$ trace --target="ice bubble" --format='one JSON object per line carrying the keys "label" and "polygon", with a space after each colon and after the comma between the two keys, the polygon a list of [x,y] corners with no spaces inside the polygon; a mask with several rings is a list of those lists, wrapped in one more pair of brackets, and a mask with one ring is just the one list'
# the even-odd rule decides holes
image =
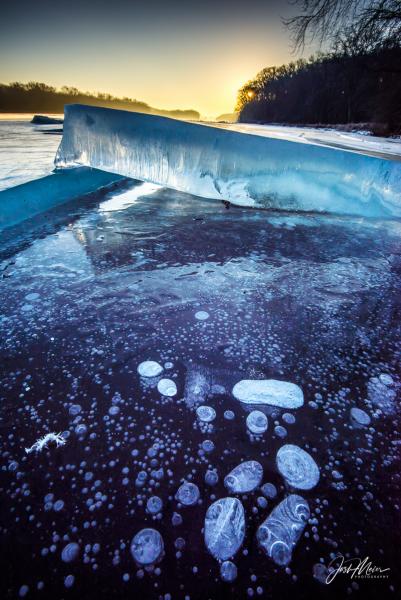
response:
{"label": "ice bubble", "polygon": [[209,423],[213,421],[216,417],[216,412],[212,407],[204,405],[200,405],[196,410],[196,413],[199,420],[203,422]]}
{"label": "ice bubble", "polygon": [[301,389],[298,385],[288,382],[271,379],[263,380],[242,380],[234,385],[232,392],[233,396],[242,403],[253,405],[270,405],[290,409],[296,409],[303,405],[304,401],[303,393]]}
{"label": "ice bubble", "polygon": [[183,521],[182,516],[178,513],[174,512],[171,520],[173,526],[177,526],[181,525]]}
{"label": "ice bubble", "polygon": [[367,426],[369,425],[371,421],[370,417],[366,412],[361,409],[354,407],[351,410],[351,417],[354,421],[360,425]]}
{"label": "ice bubble", "polygon": [[162,537],[157,530],[150,528],[145,528],[137,533],[132,540],[130,548],[132,556],[137,563],[141,565],[151,565],[157,563],[163,557],[164,551],[164,545]]}
{"label": "ice bubble", "polygon": [[224,479],[224,485],[230,493],[244,493],[252,491],[260,485],[263,475],[263,469],[261,464],[256,461],[245,461],[233,469]]}
{"label": "ice bubble", "polygon": [[220,571],[220,575],[222,580],[226,582],[230,582],[234,581],[237,577],[237,568],[235,564],[233,562],[229,561],[225,561],[221,564]]}
{"label": "ice bubble", "polygon": [[275,507],[267,518],[260,526],[257,531],[257,540],[259,544],[270,558],[279,566],[285,566],[290,563],[293,549],[302,534],[310,515],[309,505],[302,497],[292,494]]}
{"label": "ice bubble", "polygon": [[195,314],[195,318],[198,320],[205,320],[209,318],[209,313],[205,311],[197,311]]}
{"label": "ice bubble", "polygon": [[157,385],[157,388],[160,394],[164,396],[172,397],[176,395],[177,393],[177,387],[174,381],[170,379],[166,378],[161,378]]}
{"label": "ice bubble", "polygon": [[204,440],[201,445],[203,450],[208,453],[212,452],[213,451],[215,446],[212,440]]}
{"label": "ice bubble", "polygon": [[75,579],[74,575],[70,574],[71,575],[67,575],[64,580],[64,584],[66,588],[70,588],[74,585]]}
{"label": "ice bubble", "polygon": [[224,413],[224,418],[227,420],[233,420],[235,418],[235,414],[234,412],[230,410],[226,410]]}
{"label": "ice bubble", "polygon": [[82,408],[80,405],[76,404],[72,405],[71,405],[69,409],[69,413],[71,416],[75,416],[77,415],[81,412]]}
{"label": "ice bubble", "polygon": [[60,512],[64,507],[64,501],[62,500],[58,500],[54,503],[53,507],[56,512]]}
{"label": "ice bubble", "polygon": [[68,563],[72,562],[78,558],[80,548],[78,544],[74,542],[71,542],[64,547],[61,554],[62,561]]}
{"label": "ice bubble", "polygon": [[185,506],[191,506],[197,503],[199,499],[200,495],[199,489],[194,483],[184,482],[177,491],[175,496],[176,500]]}
{"label": "ice bubble", "polygon": [[205,483],[211,486],[213,486],[217,484],[219,479],[217,472],[214,470],[208,469],[205,475]]}
{"label": "ice bubble", "polygon": [[213,503],[208,509],[205,517],[204,532],[205,544],[210,553],[218,560],[224,561],[234,556],[239,549],[243,542],[245,534],[245,519],[244,510],[241,502],[235,498],[222,498]]}
{"label": "ice bubble", "polygon": [[318,581],[323,584],[327,584],[327,578],[329,574],[329,571],[325,565],[320,563],[318,563],[313,566],[313,577]]}
{"label": "ice bubble", "polygon": [[294,415],[290,413],[284,413],[282,416],[282,420],[287,424],[294,424],[296,420]]}
{"label": "ice bubble", "polygon": [[248,414],[246,421],[247,427],[251,433],[258,435],[263,433],[267,430],[268,426],[268,420],[265,414],[259,410],[255,410]]}
{"label": "ice bubble", "polygon": [[275,485],[271,483],[266,483],[261,486],[261,490],[265,496],[265,497],[269,499],[273,499],[276,497],[277,493],[277,489]]}
{"label": "ice bubble", "polygon": [[392,386],[394,383],[394,381],[390,374],[380,374],[379,376],[380,382],[387,386]]}
{"label": "ice bubble", "polygon": [[37,293],[30,293],[25,296],[25,298],[26,300],[31,301],[36,301],[41,296]]}
{"label": "ice bubble", "polygon": [[274,431],[275,435],[280,438],[283,438],[287,436],[287,431],[283,426],[277,425],[276,427],[275,425]]}
{"label": "ice bubble", "polygon": [[318,482],[320,474],[318,466],[312,457],[305,451],[299,447],[291,444],[288,444],[281,447],[277,453],[276,458],[276,462],[278,470],[290,486],[299,489],[308,490],[314,488]]}
{"label": "ice bubble", "polygon": [[163,367],[155,361],[145,361],[140,363],[137,369],[140,376],[145,377],[155,377],[161,374],[163,370]]}
{"label": "ice bubble", "polygon": [[153,496],[148,499],[146,507],[148,512],[151,514],[156,514],[160,512],[162,510],[163,504],[162,499],[157,496]]}

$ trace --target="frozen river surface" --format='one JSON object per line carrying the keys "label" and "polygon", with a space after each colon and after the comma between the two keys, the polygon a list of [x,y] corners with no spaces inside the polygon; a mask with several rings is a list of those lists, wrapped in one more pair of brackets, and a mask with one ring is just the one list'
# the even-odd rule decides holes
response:
{"label": "frozen river surface", "polygon": [[[128,597],[156,599],[295,598],[396,597],[400,589],[400,456],[401,226],[399,222],[289,214],[238,208],[126,179],[109,190],[93,194],[8,232],[0,245],[0,360],[2,375],[0,398],[2,597],[123,599]],[[368,557],[381,577],[337,575],[329,585],[324,584],[330,564],[339,565],[337,554],[357,562]],[[49,433],[59,434],[38,452],[34,442]],[[270,401],[250,405],[255,390]]]}

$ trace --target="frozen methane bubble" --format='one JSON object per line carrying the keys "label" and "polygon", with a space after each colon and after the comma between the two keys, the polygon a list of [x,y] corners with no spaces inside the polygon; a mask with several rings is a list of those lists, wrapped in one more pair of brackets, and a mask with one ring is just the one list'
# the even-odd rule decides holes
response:
{"label": "frozen methane bubble", "polygon": [[195,313],[195,318],[198,320],[207,320],[209,317],[209,313],[205,311],[199,311]]}
{"label": "frozen methane bubble", "polygon": [[297,494],[291,494],[275,507],[267,518],[260,526],[257,531],[257,540],[259,544],[270,558],[279,566],[285,566],[289,564],[291,560],[293,550],[303,531],[310,516],[310,509],[307,501]]}
{"label": "frozen methane bubble", "polygon": [[229,561],[225,561],[221,564],[220,571],[220,575],[222,580],[226,582],[230,582],[234,581],[237,577],[237,568],[235,564],[233,562]]}
{"label": "frozen methane bubble", "polygon": [[78,558],[80,548],[78,544],[74,542],[71,542],[64,547],[62,551],[61,556],[63,562],[68,563],[72,562]]}
{"label": "frozen methane bubble", "polygon": [[137,533],[132,540],[130,548],[132,556],[137,563],[141,565],[151,565],[160,561],[163,556],[164,550],[164,545],[162,537],[157,530],[150,528],[145,528]]}
{"label": "frozen methane bubble", "polygon": [[200,405],[196,410],[196,413],[199,420],[203,422],[209,423],[213,421],[216,417],[216,412],[212,407],[204,405]]}
{"label": "frozen methane bubble", "polygon": [[259,410],[255,410],[248,414],[246,421],[247,427],[251,433],[256,434],[263,434],[267,430],[268,426],[268,420],[265,414]]}
{"label": "frozen methane bubble", "polygon": [[318,482],[320,474],[319,469],[315,461],[306,451],[295,445],[288,444],[281,447],[277,453],[276,458],[277,469],[289,485],[297,489],[308,490],[314,488]]}
{"label": "frozen methane bubble", "polygon": [[174,381],[170,379],[165,378],[161,378],[157,385],[157,388],[160,394],[171,397],[175,396],[177,393],[177,387]]}
{"label": "frozen methane bubble", "polygon": [[175,496],[176,500],[185,506],[191,506],[197,503],[199,499],[200,495],[199,488],[195,484],[188,482],[184,482],[177,491]]}
{"label": "frozen methane bubble", "polygon": [[273,499],[276,497],[277,493],[277,489],[275,485],[271,483],[266,483],[261,486],[261,490],[265,497],[269,499]]}
{"label": "frozen methane bubble", "polygon": [[268,405],[288,409],[295,409],[301,407],[304,402],[304,398],[302,390],[298,385],[288,382],[271,379],[263,380],[242,380],[233,386],[232,393],[235,398],[244,404],[257,405]]}
{"label": "frozen methane bubble", "polygon": [[370,417],[364,410],[354,407],[351,410],[351,419],[360,425],[367,426],[369,425],[371,421]]}
{"label": "frozen methane bubble", "polygon": [[148,499],[146,507],[148,512],[151,514],[155,514],[159,513],[162,509],[163,507],[163,503],[160,497],[156,496],[153,496]]}
{"label": "frozen methane bubble", "polygon": [[140,363],[137,369],[140,376],[145,377],[155,377],[161,374],[163,370],[163,367],[155,361],[145,361]]}
{"label": "frozen methane bubble", "polygon": [[224,479],[224,485],[230,493],[246,493],[252,491],[260,485],[263,475],[263,469],[261,464],[256,461],[246,461],[235,467]]}
{"label": "frozen methane bubble", "polygon": [[208,550],[217,560],[224,561],[234,556],[239,549],[243,542],[245,534],[245,519],[244,510],[242,504],[238,499],[227,497],[215,501],[208,509],[205,516],[204,533],[205,543]]}

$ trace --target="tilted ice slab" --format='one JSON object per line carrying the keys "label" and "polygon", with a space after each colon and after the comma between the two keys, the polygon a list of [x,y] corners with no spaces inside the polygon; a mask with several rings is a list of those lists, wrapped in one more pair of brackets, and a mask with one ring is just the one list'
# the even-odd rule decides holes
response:
{"label": "tilted ice slab", "polygon": [[288,382],[271,379],[263,380],[242,380],[233,386],[232,392],[233,396],[242,403],[252,405],[269,405],[289,409],[295,409],[301,407],[304,402],[304,397],[301,388],[295,384]]}
{"label": "tilted ice slab", "polygon": [[245,206],[271,207],[288,210],[321,211],[377,217],[401,216],[401,162],[312,144],[306,144],[155,116],[82,105],[65,106],[64,134],[56,158],[56,166],[85,165],[158,184],[207,198],[218,198]]}

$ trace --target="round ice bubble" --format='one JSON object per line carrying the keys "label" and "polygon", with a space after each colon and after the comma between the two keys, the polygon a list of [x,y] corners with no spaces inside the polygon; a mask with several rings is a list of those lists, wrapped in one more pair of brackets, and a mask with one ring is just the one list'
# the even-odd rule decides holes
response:
{"label": "round ice bubble", "polygon": [[209,313],[205,311],[197,311],[195,314],[195,318],[198,320],[205,320],[209,318]]}
{"label": "round ice bubble", "polygon": [[72,562],[78,558],[79,553],[79,549],[80,549],[78,544],[74,542],[71,542],[64,547],[61,554],[61,559],[62,557],[63,562],[69,563]]}
{"label": "round ice bubble", "polygon": [[199,420],[203,422],[209,423],[213,421],[216,417],[216,412],[212,407],[204,405],[200,405],[196,410],[196,413]]}
{"label": "round ice bubble", "polygon": [[148,499],[146,507],[148,512],[151,514],[156,514],[160,512],[162,510],[163,504],[162,499],[157,496],[153,496]]}
{"label": "round ice bubble", "polygon": [[195,484],[187,482],[184,482],[177,491],[176,496],[177,501],[186,506],[191,506],[197,503],[200,496],[199,488]]}
{"label": "round ice bubble", "polygon": [[132,540],[130,548],[132,556],[137,563],[141,565],[151,565],[157,562],[162,558],[164,551],[164,545],[162,537],[157,530],[150,528],[145,528],[136,534]]}
{"label": "round ice bubble", "polygon": [[268,420],[265,414],[259,410],[255,410],[250,412],[246,420],[247,427],[252,434],[258,435],[262,434],[267,430],[268,426]]}
{"label": "round ice bubble", "polygon": [[220,575],[222,580],[226,582],[230,582],[234,581],[237,577],[237,568],[235,564],[233,562],[229,561],[225,561],[221,564],[220,571]]}
{"label": "round ice bubble", "polygon": [[160,394],[164,396],[172,397],[176,395],[177,393],[177,387],[174,381],[170,379],[164,378],[162,378],[158,383],[157,387]]}
{"label": "round ice bubble", "polygon": [[145,361],[140,363],[137,369],[140,376],[145,377],[155,377],[161,374],[164,368],[158,363],[154,361]]}

